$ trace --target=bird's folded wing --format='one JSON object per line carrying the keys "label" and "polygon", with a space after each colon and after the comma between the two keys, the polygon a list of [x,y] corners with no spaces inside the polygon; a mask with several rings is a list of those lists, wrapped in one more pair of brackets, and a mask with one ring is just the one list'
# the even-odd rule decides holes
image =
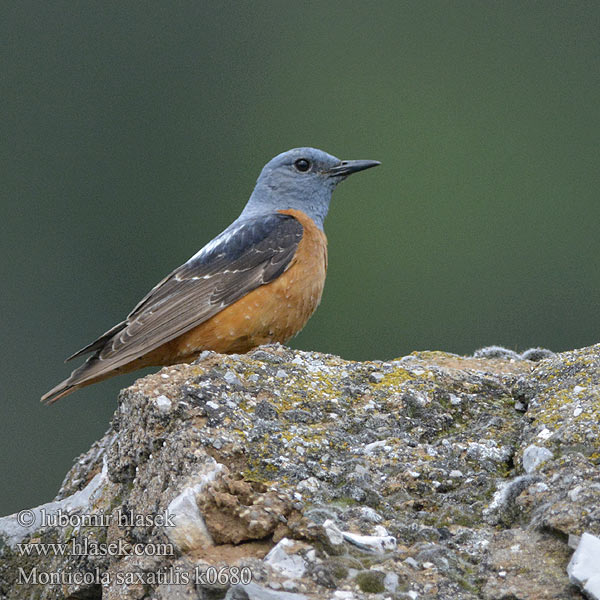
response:
{"label": "bird's folded wing", "polygon": [[94,342],[76,354],[96,351],[95,357],[112,370],[147,353],[199,325],[252,290],[275,279],[289,267],[303,235],[303,226],[293,217],[286,214],[273,214],[233,224],[187,262],[173,272],[148,293],[121,324],[114,327]]}

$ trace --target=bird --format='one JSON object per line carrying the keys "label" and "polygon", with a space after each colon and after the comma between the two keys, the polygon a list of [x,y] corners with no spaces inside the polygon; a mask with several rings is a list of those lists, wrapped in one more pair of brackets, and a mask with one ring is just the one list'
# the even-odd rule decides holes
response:
{"label": "bird", "polygon": [[263,167],[253,191],[241,213],[228,227],[150,290],[124,319],[94,341],[67,358],[65,362],[90,353],[86,361],[72,372],[70,376],[43,395],[40,401],[50,404],[78,389],[116,375],[151,366],[161,366],[193,362],[205,349],[225,354],[247,352],[263,344],[277,342],[284,343],[301,330],[320,303],[327,270],[327,240],[323,228],[334,188],[351,174],[380,165],[378,160],[341,160],[321,150],[309,147],[290,149],[274,157]]}

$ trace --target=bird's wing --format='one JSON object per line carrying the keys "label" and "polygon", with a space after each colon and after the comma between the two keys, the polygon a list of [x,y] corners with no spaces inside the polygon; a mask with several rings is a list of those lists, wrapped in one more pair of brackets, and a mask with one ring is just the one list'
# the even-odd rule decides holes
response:
{"label": "bird's wing", "polygon": [[94,358],[105,364],[102,371],[115,369],[136,359],[197,326],[254,289],[275,279],[290,265],[303,234],[303,226],[291,215],[277,213],[233,224],[188,261],[164,279],[143,298],[124,321],[74,355],[96,351]]}

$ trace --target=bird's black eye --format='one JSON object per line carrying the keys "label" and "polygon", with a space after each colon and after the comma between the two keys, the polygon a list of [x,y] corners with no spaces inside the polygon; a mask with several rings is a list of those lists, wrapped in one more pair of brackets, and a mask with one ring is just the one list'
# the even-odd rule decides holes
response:
{"label": "bird's black eye", "polygon": [[310,169],[311,165],[310,161],[301,157],[294,162],[294,165],[298,171],[302,172],[306,172]]}

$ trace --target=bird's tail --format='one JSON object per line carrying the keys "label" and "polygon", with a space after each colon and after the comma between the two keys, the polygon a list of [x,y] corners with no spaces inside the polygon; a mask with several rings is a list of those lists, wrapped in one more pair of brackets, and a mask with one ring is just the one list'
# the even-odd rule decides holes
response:
{"label": "bird's tail", "polygon": [[41,401],[47,405],[51,405],[59,399],[75,391],[79,386],[70,384],[70,377],[54,387],[41,397]]}
{"label": "bird's tail", "polygon": [[69,377],[54,387],[41,397],[41,401],[47,405],[51,405],[61,398],[81,388],[111,376],[118,374],[118,370],[106,373],[101,361],[94,355],[87,360],[84,364],[74,370]]}

